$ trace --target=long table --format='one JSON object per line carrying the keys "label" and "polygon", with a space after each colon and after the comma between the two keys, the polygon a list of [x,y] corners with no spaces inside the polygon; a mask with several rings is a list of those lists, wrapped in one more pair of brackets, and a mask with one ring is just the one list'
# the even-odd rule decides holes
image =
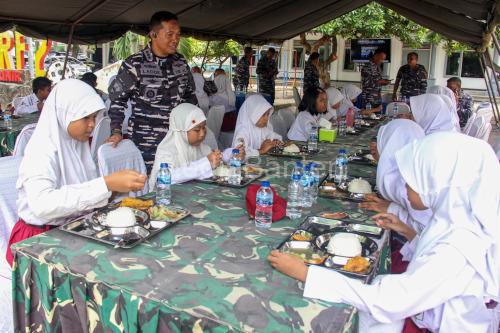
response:
{"label": "long table", "polygon": [[[0,157],[12,155],[17,137],[23,128],[28,124],[37,123],[40,115],[40,112],[29,114],[23,114],[20,118],[12,120],[12,129],[5,131],[0,131]],[[3,120],[0,120],[0,127],[3,127]]]}
{"label": "long table", "polygon": [[[173,186],[173,202],[189,209],[192,215],[171,228],[132,249],[117,249],[68,234],[56,229],[26,240],[15,245],[15,263],[13,268],[14,308],[16,331],[41,330],[47,332],[223,332],[357,332],[357,310],[351,306],[304,298],[302,284],[276,271],[268,264],[266,257],[302,220],[293,221],[287,218],[275,223],[269,230],[258,230],[250,220],[245,209],[245,189],[236,189],[193,182]],[[274,157],[261,157],[257,162],[268,171],[267,178],[281,196],[285,195],[294,160]],[[320,198],[307,214],[311,215],[324,211],[347,211],[352,218],[362,221],[368,220],[370,214],[350,202]],[[354,141],[365,142],[376,132],[375,128],[356,138],[340,138],[336,144],[320,143],[321,153],[316,160],[326,169],[341,147],[358,147]],[[377,254],[379,259],[378,272],[385,273],[390,263],[388,232],[382,238],[383,245]],[[372,179],[375,175],[375,167],[350,165],[350,171]]]}

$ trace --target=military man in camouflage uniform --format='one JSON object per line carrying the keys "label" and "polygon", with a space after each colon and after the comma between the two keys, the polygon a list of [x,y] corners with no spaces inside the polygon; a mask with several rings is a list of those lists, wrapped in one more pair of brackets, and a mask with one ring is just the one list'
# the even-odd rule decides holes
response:
{"label": "military man in camouflage uniform", "polygon": [[459,118],[460,127],[462,128],[466,125],[468,120],[472,114],[473,110],[473,98],[461,88],[461,79],[457,77],[453,77],[447,80],[447,87],[453,91],[455,95],[456,99],[457,111]]}
{"label": "military man in camouflage uniform", "polygon": [[257,67],[256,73],[258,74],[259,82],[259,93],[267,94],[271,96],[271,104],[275,103],[274,102],[275,96],[275,79],[278,73],[277,64],[274,58],[275,58],[276,52],[274,48],[269,48],[266,53],[259,61]]}
{"label": "military man in camouflage uniform", "polygon": [[372,108],[376,107],[382,104],[381,93],[381,86],[390,84],[390,81],[382,78],[381,65],[384,61],[386,57],[386,53],[382,49],[377,49],[369,62],[362,68],[361,73],[361,85],[363,101],[363,109],[368,102],[372,104]]}
{"label": "military man in camouflage uniform", "polygon": [[121,130],[128,99],[132,105],[132,114],[129,120],[128,129],[128,135],[141,152],[149,174],[153,164],[157,147],[168,131],[170,113],[174,107],[184,102],[197,104],[194,81],[188,65],[183,56],[176,51],[180,38],[180,28],[177,17],[173,14],[168,12],[157,12],[152,17],[150,23],[150,33],[151,43],[144,49],[128,58],[123,62],[116,78],[110,89],[111,106],[109,112],[112,134],[108,141],[116,146],[122,139]]}
{"label": "military man in camouflage uniform", "polygon": [[318,69],[319,63],[319,52],[313,52],[306,63],[304,69],[304,77],[303,90],[304,92],[311,88],[320,88],[319,79],[319,73]]}
{"label": "military man in camouflage uniform", "polygon": [[396,81],[394,85],[393,96],[393,101],[397,101],[397,91],[401,81],[401,88],[400,93],[402,97],[402,100],[406,100],[413,96],[417,96],[421,94],[425,94],[427,89],[427,72],[424,66],[417,63],[418,61],[418,54],[414,52],[410,52],[407,57],[407,64],[400,67],[397,74]]}
{"label": "military man in camouflage uniform", "polygon": [[247,91],[249,83],[250,73],[250,62],[252,55],[253,51],[251,47],[245,47],[244,54],[240,59],[234,70],[233,77],[233,83],[235,90],[242,91]]}

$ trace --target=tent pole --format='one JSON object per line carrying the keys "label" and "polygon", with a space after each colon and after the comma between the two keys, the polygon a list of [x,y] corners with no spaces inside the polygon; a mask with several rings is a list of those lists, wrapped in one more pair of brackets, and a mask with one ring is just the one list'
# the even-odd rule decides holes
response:
{"label": "tent pole", "polygon": [[486,54],[489,61],[490,66],[494,75],[493,75],[495,79],[496,85],[497,83],[497,91],[499,94],[500,96],[500,87],[498,85],[499,84],[497,76],[495,72],[495,69],[493,61],[489,52],[487,51],[489,50],[485,50],[485,53],[484,51],[483,55]]}
{"label": "tent pole", "polygon": [[484,77],[490,102],[492,104],[493,114],[494,115],[497,126],[499,126],[498,118],[499,119],[498,113],[499,113],[498,109],[498,105],[496,104],[496,100],[494,95],[493,88],[490,84],[491,80],[490,81],[489,73],[487,70],[484,53],[479,57],[480,59],[480,64],[484,73]]}
{"label": "tent pole", "polygon": [[66,70],[69,54],[71,48],[75,24],[72,24],[70,30],[67,46],[64,63],[63,68],[62,79],[65,79]]}

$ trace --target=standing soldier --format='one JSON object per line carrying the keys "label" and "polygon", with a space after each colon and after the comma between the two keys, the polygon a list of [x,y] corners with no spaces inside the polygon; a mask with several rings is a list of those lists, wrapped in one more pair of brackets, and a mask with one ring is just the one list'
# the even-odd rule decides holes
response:
{"label": "standing soldier", "polygon": [[373,55],[371,60],[362,68],[361,73],[361,78],[362,80],[361,85],[363,101],[363,109],[369,101],[373,108],[377,107],[382,104],[381,93],[381,86],[384,86],[390,84],[390,80],[382,79],[381,65],[384,61],[386,57],[386,53],[381,49],[377,49]]}
{"label": "standing soldier", "polygon": [[236,65],[233,77],[233,82],[235,90],[242,91],[247,91],[249,83],[250,73],[250,62],[253,52],[252,47],[244,47],[244,55],[240,59]]}
{"label": "standing soldier", "polygon": [[274,102],[275,96],[275,79],[278,73],[277,64],[274,58],[276,53],[275,49],[271,47],[267,51],[264,57],[261,58],[258,63],[256,73],[258,74],[259,82],[259,92],[261,93],[270,95],[271,99],[271,104],[275,103]]}
{"label": "standing soldier", "polygon": [[141,152],[149,174],[153,163],[157,147],[168,131],[170,114],[173,108],[182,103],[188,103],[197,104],[194,81],[188,65],[183,56],[176,52],[180,37],[180,28],[177,16],[171,12],[161,11],[156,13],[151,17],[149,35],[151,42],[146,48],[128,58],[122,63],[117,76],[110,90],[111,105],[109,112],[112,134],[108,141],[113,143],[115,147],[122,140],[121,129],[128,100],[130,99],[132,107],[132,113],[129,119],[128,130],[129,136]]}
{"label": "standing soldier", "polygon": [[304,92],[312,88],[320,88],[319,79],[319,73],[318,68],[320,64],[319,57],[319,52],[312,52],[308,60],[305,65],[304,72],[304,77],[303,90]]}
{"label": "standing soldier", "polygon": [[461,79],[458,77],[453,77],[447,80],[447,87],[452,90],[455,95],[455,100],[457,107],[457,113],[459,117],[460,127],[463,128],[467,123],[469,119],[473,112],[473,106],[474,102],[472,96],[465,92],[461,87]]}
{"label": "standing soldier", "polygon": [[418,54],[414,52],[410,52],[407,56],[407,64],[400,67],[398,71],[392,97],[393,101],[397,101],[397,91],[401,82],[401,88],[400,93],[403,101],[407,101],[411,97],[426,93],[427,87],[427,72],[424,66],[417,63],[418,61]]}

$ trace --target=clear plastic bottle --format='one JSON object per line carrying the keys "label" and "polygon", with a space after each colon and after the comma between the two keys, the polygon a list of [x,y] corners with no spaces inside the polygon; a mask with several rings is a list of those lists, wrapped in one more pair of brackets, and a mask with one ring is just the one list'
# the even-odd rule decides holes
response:
{"label": "clear plastic bottle", "polygon": [[396,101],[393,106],[392,113],[392,117],[395,118],[397,117],[398,113],[398,104]]}
{"label": "clear plastic bottle", "polygon": [[347,165],[348,161],[347,157],[347,153],[345,149],[340,149],[335,162],[335,182],[338,184],[342,183],[346,181],[347,181],[347,177],[348,169]]}
{"label": "clear plastic bottle", "polygon": [[256,197],[255,225],[259,228],[270,228],[272,223],[272,214],[273,198],[273,194],[268,181],[261,182],[261,186],[257,192]]}
{"label": "clear plastic bottle", "polygon": [[316,126],[312,126],[311,131],[310,131],[307,143],[307,147],[309,152],[316,151],[318,150],[318,127]]}
{"label": "clear plastic bottle", "polygon": [[160,169],[157,175],[156,190],[156,204],[166,206],[171,204],[171,174],[167,163],[160,163]]}
{"label": "clear plastic bottle", "polygon": [[291,178],[292,180],[294,175],[298,175],[299,179],[301,179],[303,174],[303,163],[300,161],[296,161],[295,164],[294,169],[293,169]]}
{"label": "clear plastic bottle", "polygon": [[311,184],[312,182],[310,193],[311,195],[311,199],[312,203],[316,203],[317,201],[319,189],[319,185],[320,178],[319,171],[317,168],[318,165],[314,162],[311,162],[310,166],[310,170]]}
{"label": "clear plastic bottle", "polygon": [[6,112],[5,114],[4,112],[4,125],[7,129],[11,130],[12,128],[12,118],[11,114]]}
{"label": "clear plastic bottle", "polygon": [[339,120],[339,136],[346,136],[346,122],[345,120],[341,120],[340,122]]}
{"label": "clear plastic bottle", "polygon": [[230,175],[228,179],[228,183],[231,184],[236,185],[240,185],[242,176],[241,173],[241,165],[242,163],[238,155],[240,154],[240,153],[239,149],[233,149],[230,161]]}
{"label": "clear plastic bottle", "polygon": [[299,219],[302,215],[302,205],[303,187],[301,181],[301,177],[297,174],[292,174],[292,179],[289,184],[288,189],[288,198],[286,212],[286,216],[292,219]]}
{"label": "clear plastic bottle", "polygon": [[310,208],[312,206],[311,193],[312,184],[311,180],[310,169],[310,165],[308,165],[304,167],[304,172],[301,180],[302,182],[303,187],[302,206],[306,208]]}
{"label": "clear plastic bottle", "polygon": [[370,102],[368,102],[365,107],[365,110],[370,111],[372,108],[372,106]]}

